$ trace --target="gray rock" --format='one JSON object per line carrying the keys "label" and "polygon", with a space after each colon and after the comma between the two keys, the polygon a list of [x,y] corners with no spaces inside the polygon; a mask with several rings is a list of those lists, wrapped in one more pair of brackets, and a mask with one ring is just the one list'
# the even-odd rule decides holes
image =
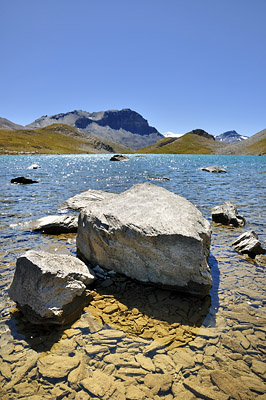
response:
{"label": "gray rock", "polygon": [[228,201],[223,204],[219,206],[214,207],[212,210],[212,220],[215,222],[220,223],[224,225],[231,225],[235,227],[244,226],[245,224],[245,219],[244,217],[239,215],[236,207],[233,203]]}
{"label": "gray rock", "polygon": [[94,265],[99,265],[107,269],[122,273],[132,278],[157,285],[198,295],[205,295],[211,287],[212,283],[211,273],[207,262],[211,236],[210,223],[204,219],[201,213],[195,206],[185,199],[176,195],[161,187],[148,183],[136,185],[117,196],[101,202],[90,203],[89,207],[81,212],[79,219],[77,242],[78,255]]}
{"label": "gray rock", "polygon": [[232,247],[238,252],[242,254],[246,254],[253,258],[257,255],[264,254],[266,253],[266,250],[262,248],[262,246],[259,240],[258,239],[258,235],[252,230],[245,232],[241,235],[232,243]]}
{"label": "gray rock", "polygon": [[204,167],[200,168],[200,170],[214,173],[227,173],[227,170],[218,166],[207,166],[209,167]]}
{"label": "gray rock", "polygon": [[77,232],[78,224],[78,217],[73,216],[59,215],[51,215],[39,219],[33,222],[33,231],[39,231],[43,233],[50,234],[72,233],[76,233]]}
{"label": "gray rock", "polygon": [[29,321],[35,324],[64,324],[73,321],[80,313],[83,307],[88,301],[88,293],[85,288],[94,281],[94,275],[82,261],[70,255],[55,255],[45,252],[29,251],[17,259],[15,274],[9,292],[10,298],[16,302]]}
{"label": "gray rock", "polygon": [[129,161],[130,159],[129,157],[122,155],[115,155],[111,157],[110,160],[111,161]]}
{"label": "gray rock", "polygon": [[110,199],[118,195],[116,194],[107,192],[100,190],[94,190],[90,189],[86,191],[69,198],[60,206],[60,209],[68,209],[79,210],[79,211],[89,206],[90,203],[94,202],[98,202],[102,201],[106,199]]}

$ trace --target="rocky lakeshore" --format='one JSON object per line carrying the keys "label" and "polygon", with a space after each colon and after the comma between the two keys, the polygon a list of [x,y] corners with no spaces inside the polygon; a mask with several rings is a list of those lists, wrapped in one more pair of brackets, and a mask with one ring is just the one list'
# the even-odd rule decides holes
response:
{"label": "rocky lakeshore", "polygon": [[[170,400],[183,399],[265,399],[266,389],[265,349],[266,331],[266,304],[264,286],[261,281],[265,267],[254,259],[243,256],[232,248],[232,243],[245,231],[252,229],[259,233],[258,238],[264,243],[259,223],[263,221],[247,208],[240,207],[239,211],[245,218],[247,226],[225,226],[220,223],[212,223],[212,240],[208,262],[212,273],[213,285],[209,294],[202,298],[196,298],[172,290],[164,289],[136,281],[120,273],[94,265],[92,269],[96,277],[90,288],[91,299],[85,307],[81,316],[74,323],[52,328],[32,325],[14,305],[10,315],[8,302],[1,304],[3,318],[1,324],[0,377],[1,395],[2,399],[86,399],[90,398],[135,400],[162,399]],[[56,234],[36,232],[27,233],[28,225],[22,225],[18,229],[24,230],[28,240],[25,244],[25,249],[39,250],[40,244],[43,250],[58,254],[76,254],[76,234],[67,232]],[[223,202],[223,198],[211,202],[203,216],[211,221],[211,208]],[[64,208],[71,203],[78,211],[83,210],[76,199],[66,202],[66,196],[61,202],[57,200],[57,206],[64,202]],[[9,267],[14,269],[16,257],[21,255],[21,250],[14,251],[12,260],[7,252]],[[206,180],[225,179],[223,174],[206,175]],[[10,279],[3,268],[2,285]],[[108,192],[109,202],[116,198],[117,194]],[[95,199],[95,192],[89,191],[86,195]],[[103,201],[105,195],[99,193],[98,200]],[[15,241],[17,248],[25,243]],[[167,171],[161,171],[160,176],[168,175]],[[249,224],[252,219],[259,222]],[[159,184],[170,185],[168,181]],[[14,246],[10,239],[9,247]],[[143,174],[148,175],[145,168]],[[171,175],[171,185],[174,180]]]}

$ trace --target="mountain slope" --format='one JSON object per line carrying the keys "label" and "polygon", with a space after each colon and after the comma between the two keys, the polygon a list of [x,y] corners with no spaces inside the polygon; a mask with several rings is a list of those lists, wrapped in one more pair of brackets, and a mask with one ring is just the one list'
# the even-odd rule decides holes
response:
{"label": "mountain slope", "polygon": [[266,129],[246,139],[235,143],[225,143],[213,140],[214,137],[201,130],[195,130],[187,133],[179,138],[166,138],[152,145],[139,150],[139,153],[170,154],[203,154],[248,155],[266,155]]}
{"label": "mountain slope", "polygon": [[266,155],[266,129],[265,129],[255,134],[247,139],[236,143],[229,144],[222,148],[217,151],[217,154],[221,154],[242,155]]}
{"label": "mountain slope", "polygon": [[24,129],[12,130],[0,129],[0,154],[34,153],[41,154],[64,154],[87,153],[114,153],[118,152],[127,153],[132,152],[132,150],[124,146],[108,141],[102,141],[98,138],[84,133],[75,128],[62,124],[54,124],[43,128],[35,129]]}
{"label": "mountain slope", "polygon": [[16,124],[9,120],[5,118],[1,118],[0,116],[0,129],[4,129],[13,130],[18,129],[22,129],[25,128],[21,125]]}
{"label": "mountain slope", "polygon": [[28,128],[38,128],[48,126],[54,123],[63,123],[79,129],[81,131],[95,136],[101,139],[108,140],[119,143],[123,145],[137,150],[142,147],[155,143],[163,137],[155,128],[150,126],[147,121],[138,113],[129,109],[123,109],[121,110],[112,110],[89,113],[85,111],[77,110],[71,112],[58,114],[50,116],[46,115],[36,120],[32,123],[26,126]]}

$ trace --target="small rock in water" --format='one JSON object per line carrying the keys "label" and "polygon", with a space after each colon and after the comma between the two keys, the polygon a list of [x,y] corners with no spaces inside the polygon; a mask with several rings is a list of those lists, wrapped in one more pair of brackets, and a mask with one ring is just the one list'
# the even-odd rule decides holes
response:
{"label": "small rock in water", "polygon": [[214,207],[212,210],[212,220],[217,223],[220,223],[224,225],[231,225],[235,227],[244,226],[245,224],[245,219],[244,217],[239,215],[236,207],[233,203],[228,201],[223,204],[219,206]]}
{"label": "small rock in water", "polygon": [[122,155],[115,155],[111,157],[110,160],[111,161],[129,161],[130,159],[129,157]]}
{"label": "small rock in water", "polygon": [[76,319],[79,315],[83,307],[88,301],[88,294],[85,288],[94,281],[94,276],[82,261],[70,255],[54,255],[49,253],[33,251],[28,251],[22,256],[18,258],[14,277],[9,292],[10,298],[16,302],[28,320],[34,324],[57,324],[62,325],[70,322]]}
{"label": "small rock in water", "polygon": [[258,241],[258,236],[253,230],[245,232],[241,235],[232,243],[232,247],[238,252],[242,254],[247,254],[249,257],[254,258],[258,255],[262,254],[263,256],[266,252],[266,251],[262,246],[259,240]]}
{"label": "small rock in water", "polygon": [[38,183],[38,181],[30,179],[31,178],[22,177],[19,177],[11,179],[11,183],[18,184],[29,184]]}
{"label": "small rock in water", "polygon": [[37,164],[32,164],[32,165],[27,168],[30,169],[37,169],[41,167]]}
{"label": "small rock in water", "polygon": [[76,233],[77,232],[78,224],[78,217],[73,216],[55,215],[51,215],[39,219],[35,221],[34,222],[33,231],[39,231],[43,233],[50,234],[72,233]]}
{"label": "small rock in water", "polygon": [[200,170],[208,172],[217,173],[227,173],[227,170],[218,166],[207,166],[209,167],[204,167],[200,168]]}

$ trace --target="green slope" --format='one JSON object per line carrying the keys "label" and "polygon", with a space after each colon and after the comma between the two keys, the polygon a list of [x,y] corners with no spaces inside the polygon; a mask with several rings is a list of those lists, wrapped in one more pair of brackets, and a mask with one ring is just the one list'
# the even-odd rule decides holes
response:
{"label": "green slope", "polygon": [[163,139],[155,144],[144,148],[138,151],[140,153],[170,154],[213,154],[219,149],[224,147],[225,145],[220,142],[217,142],[211,139],[206,138],[190,132],[178,138],[167,138]]}
{"label": "green slope", "polygon": [[44,128],[36,129],[20,129],[14,130],[0,129],[0,154],[13,154],[24,153],[47,154],[64,154],[87,153],[129,153],[133,151],[126,147],[113,142],[103,141],[91,135],[81,132],[77,129],[64,124],[54,124]]}

